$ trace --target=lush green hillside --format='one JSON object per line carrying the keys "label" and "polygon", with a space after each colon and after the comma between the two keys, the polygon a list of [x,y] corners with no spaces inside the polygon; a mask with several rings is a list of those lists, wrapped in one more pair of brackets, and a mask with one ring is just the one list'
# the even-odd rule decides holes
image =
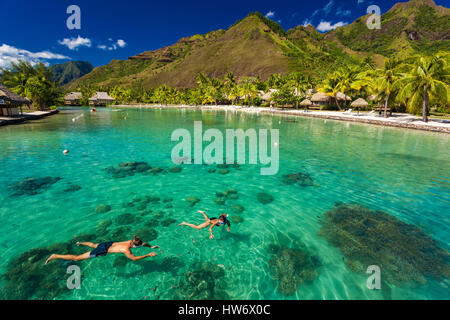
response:
{"label": "lush green hillside", "polygon": [[82,61],[70,61],[60,64],[56,64],[50,67],[50,71],[53,73],[55,81],[62,85],[66,84],[87,74],[93,70],[94,68],[90,62]]}
{"label": "lush green hillside", "polygon": [[295,71],[309,74],[314,78],[322,78],[336,68],[346,64],[359,64],[365,57],[372,57],[374,62],[379,65],[383,64],[385,57],[395,54],[405,55],[415,52],[433,52],[439,49],[449,50],[448,30],[450,30],[449,17],[449,9],[436,6],[432,0],[411,0],[410,2],[397,4],[382,17],[382,30],[369,30],[366,25],[367,16],[361,17],[351,24],[337,29],[326,34],[321,34],[312,26],[299,26],[287,31],[275,22],[258,13],[252,13],[226,30],[213,31],[204,35],[197,35],[181,39],[176,44],[153,51],[143,52],[124,61],[116,60],[105,66],[97,68],[83,77],[70,83],[70,89],[88,85],[112,86],[117,85],[128,87],[138,84],[146,89],[164,84],[174,87],[193,87],[195,83],[195,75],[202,72],[211,77],[220,77],[230,71],[238,78],[246,76],[258,77],[265,80],[273,73],[285,74]]}
{"label": "lush green hillside", "polygon": [[381,17],[381,29],[372,30],[366,27],[366,23],[369,15],[360,18],[346,27],[340,28],[328,33],[325,37],[326,40],[338,42],[343,45],[357,52],[369,52],[387,56],[394,55],[392,54],[403,56],[416,52],[423,53],[431,53],[441,50],[450,50],[450,40],[448,35],[450,28],[450,10],[443,7],[436,6],[433,0],[412,0],[408,2],[398,3]]}

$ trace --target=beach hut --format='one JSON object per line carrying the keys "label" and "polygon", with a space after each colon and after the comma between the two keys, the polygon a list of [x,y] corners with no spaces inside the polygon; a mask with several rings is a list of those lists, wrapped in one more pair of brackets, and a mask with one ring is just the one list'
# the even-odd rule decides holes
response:
{"label": "beach hut", "polygon": [[311,101],[313,105],[318,106],[325,105],[329,103],[331,98],[330,96],[324,93],[320,92],[317,93],[312,95],[311,99],[309,100]]}
{"label": "beach hut", "polygon": [[80,92],[71,92],[64,97],[65,105],[76,106],[80,105],[80,101],[82,98],[82,93]]}
{"label": "beach hut", "polygon": [[264,102],[270,102],[271,107],[273,103],[272,100],[272,95],[279,91],[276,89],[270,89],[266,92],[263,91],[259,91],[259,96],[263,101]]}
{"label": "beach hut", "polygon": [[351,97],[348,96],[343,94],[344,93],[338,92],[336,96],[337,100],[341,101],[345,101],[345,102],[353,100],[351,98]]}
{"label": "beach hut", "polygon": [[368,102],[361,98],[358,98],[358,99],[354,101],[351,103],[351,107],[357,109],[359,114],[359,109],[362,108],[366,107],[368,106]]}
{"label": "beach hut", "polygon": [[105,106],[108,104],[112,104],[115,100],[115,99],[109,96],[108,93],[104,92],[97,92],[96,94],[89,99],[89,105],[100,106]]}
{"label": "beach hut", "polygon": [[32,102],[28,99],[20,96],[10,90],[4,86],[0,85],[0,116],[7,116],[5,117],[15,116],[20,114],[20,107],[23,105],[28,105]]}
{"label": "beach hut", "polygon": [[312,106],[312,102],[310,100],[307,99],[303,100],[300,104],[301,106],[307,108],[311,106]]}

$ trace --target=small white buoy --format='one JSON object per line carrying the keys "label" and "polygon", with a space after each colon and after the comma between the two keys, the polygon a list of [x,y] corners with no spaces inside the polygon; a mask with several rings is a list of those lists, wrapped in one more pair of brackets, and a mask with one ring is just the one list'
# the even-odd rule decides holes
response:
{"label": "small white buoy", "polygon": [[274,147],[278,147],[278,143],[276,141],[274,144]]}
{"label": "small white buoy", "polygon": [[66,155],[69,153],[69,149],[68,151],[67,149],[63,151],[63,154]]}

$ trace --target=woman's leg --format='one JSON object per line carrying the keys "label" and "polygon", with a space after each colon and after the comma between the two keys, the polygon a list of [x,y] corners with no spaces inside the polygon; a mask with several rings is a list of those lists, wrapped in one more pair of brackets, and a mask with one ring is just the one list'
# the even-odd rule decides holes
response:
{"label": "woman's leg", "polygon": [[210,223],[208,218],[208,222],[206,222],[202,224],[198,225],[190,224],[191,223],[182,222],[182,223],[178,225],[181,226],[186,226],[190,227],[194,229],[200,230],[205,228],[209,226]]}
{"label": "woman's leg", "polygon": [[201,210],[197,211],[200,213],[204,216],[205,220],[205,222],[208,222],[210,219],[209,218],[204,211],[199,211]]}
{"label": "woman's leg", "polygon": [[68,260],[74,261],[78,261],[85,260],[90,258],[90,252],[87,252],[81,255],[63,255],[53,254],[47,259],[45,264],[47,264],[51,261],[55,259]]}

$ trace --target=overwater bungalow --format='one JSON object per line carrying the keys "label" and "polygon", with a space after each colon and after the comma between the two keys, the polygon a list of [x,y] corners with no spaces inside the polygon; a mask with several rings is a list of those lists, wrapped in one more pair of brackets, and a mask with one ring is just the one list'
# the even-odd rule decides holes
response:
{"label": "overwater bungalow", "polygon": [[64,97],[65,105],[75,106],[79,106],[80,105],[80,101],[82,97],[82,93],[80,92],[71,92]]}
{"label": "overwater bungalow", "polygon": [[10,90],[4,86],[0,86],[0,116],[10,117],[12,116],[16,116],[22,113],[21,110],[21,106],[31,104],[31,101],[28,99],[20,96]]}
{"label": "overwater bungalow", "polygon": [[112,104],[115,100],[115,99],[109,96],[108,93],[104,92],[97,92],[96,94],[89,99],[89,105],[100,106],[105,106],[109,104]]}

